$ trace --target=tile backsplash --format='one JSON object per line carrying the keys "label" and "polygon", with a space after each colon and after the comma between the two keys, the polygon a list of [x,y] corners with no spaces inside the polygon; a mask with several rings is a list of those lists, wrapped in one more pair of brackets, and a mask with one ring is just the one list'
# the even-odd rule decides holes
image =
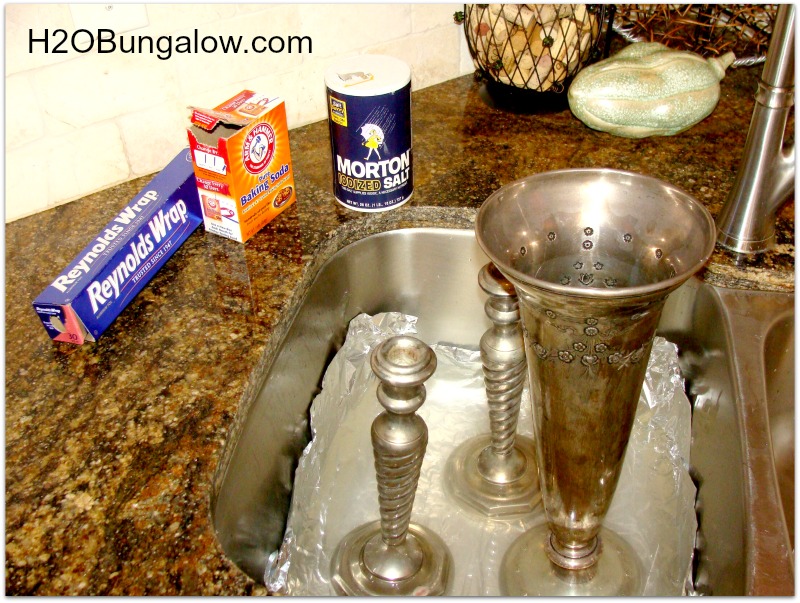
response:
{"label": "tile backsplash", "polygon": [[[6,222],[25,217],[135,177],[159,171],[187,143],[188,105],[212,106],[245,88],[285,97],[290,129],[326,118],[323,71],[338,57],[362,53],[390,54],[407,61],[412,69],[412,91],[474,71],[461,28],[453,23],[453,14],[464,6],[457,4],[299,4],[99,4],[85,5],[9,4],[5,6],[6,96]],[[240,40],[239,53],[223,52],[221,46],[229,40]],[[205,43],[206,52],[185,52]],[[255,52],[271,43],[274,52]],[[88,32],[95,38],[92,48]]]}

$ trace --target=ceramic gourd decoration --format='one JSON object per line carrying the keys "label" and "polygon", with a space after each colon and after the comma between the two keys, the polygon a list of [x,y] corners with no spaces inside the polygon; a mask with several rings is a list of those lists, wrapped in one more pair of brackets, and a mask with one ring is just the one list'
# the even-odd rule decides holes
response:
{"label": "ceramic gourd decoration", "polygon": [[735,60],[733,53],[727,53],[718,58],[705,59],[691,52],[673,50],[660,43],[641,42],[630,45],[609,58],[587,67],[576,76],[568,91],[569,106],[574,115],[589,127],[623,137],[638,138],[673,135],[688,129],[708,116],[716,106],[720,95],[719,81],[725,76],[725,71]]}

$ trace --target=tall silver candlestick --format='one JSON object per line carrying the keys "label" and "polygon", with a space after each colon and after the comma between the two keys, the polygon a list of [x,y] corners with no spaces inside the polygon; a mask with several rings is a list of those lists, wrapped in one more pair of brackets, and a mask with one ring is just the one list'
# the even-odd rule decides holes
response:
{"label": "tall silver candlestick", "polygon": [[459,446],[449,457],[445,473],[445,488],[449,495],[461,504],[490,518],[507,519],[532,513],[541,499],[533,440],[516,434],[522,394],[527,369],[518,300],[514,287],[490,261],[480,270],[478,282],[489,297],[485,305],[485,312],[494,325],[482,336],[480,346],[489,411],[490,433],[471,438]]}
{"label": "tall silver candlestick", "polygon": [[422,418],[415,414],[425,401],[426,393],[423,383],[434,373],[437,363],[433,351],[418,339],[408,336],[394,336],[381,343],[371,355],[371,367],[380,381],[377,392],[378,401],[386,409],[374,420],[371,432],[379,494],[380,520],[362,525],[348,534],[337,547],[332,563],[332,583],[339,594],[355,596],[376,595],[445,595],[452,576],[450,552],[441,538],[428,528],[409,522],[428,438],[428,429]]}

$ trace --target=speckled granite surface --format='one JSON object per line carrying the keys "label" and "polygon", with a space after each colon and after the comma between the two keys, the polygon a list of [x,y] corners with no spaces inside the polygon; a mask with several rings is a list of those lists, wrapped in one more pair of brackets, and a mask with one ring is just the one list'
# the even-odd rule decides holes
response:
{"label": "speckled granite surface", "polygon": [[[325,121],[290,132],[296,175],[299,202],[244,245],[197,230],[97,342],[78,347],[50,342],[30,302],[105,223],[150,179],[140,179],[6,226],[6,588],[8,594],[189,594],[261,594],[265,593],[223,556],[213,533],[210,502],[231,449],[225,443],[236,430],[285,331],[294,306],[323,260],[349,241],[380,230],[428,224],[470,228],[479,203],[500,185],[535,172],[570,167],[604,166],[641,172],[677,184],[700,199],[716,215],[733,181],[752,110],[757,69],[731,71],[722,84],[722,99],[712,116],[686,133],[668,138],[628,140],[589,130],[566,111],[552,115],[520,116],[489,109],[479,98],[478,87],[469,75],[413,94],[415,194],[408,206],[384,214],[366,215],[341,208],[331,196],[330,152]],[[794,201],[780,211],[777,251],[741,262],[717,250],[705,273],[706,280],[725,286],[793,291],[794,275]]]}

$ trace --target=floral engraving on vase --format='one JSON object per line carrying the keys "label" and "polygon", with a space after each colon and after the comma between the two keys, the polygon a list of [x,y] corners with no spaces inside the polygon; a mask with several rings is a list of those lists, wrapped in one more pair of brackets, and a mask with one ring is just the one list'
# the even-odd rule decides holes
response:
{"label": "floral engraving on vase", "polygon": [[[646,342],[636,349],[628,351],[613,348],[608,342],[601,339],[619,333],[619,331],[610,327],[603,327],[597,318],[591,317],[576,321],[582,324],[580,329],[573,326],[568,319],[559,319],[558,315],[549,308],[541,312],[548,318],[543,320],[543,324],[556,329],[564,336],[564,346],[559,345],[557,349],[548,350],[540,341],[532,338],[523,321],[522,325],[525,335],[537,358],[543,362],[553,361],[570,364],[577,360],[585,370],[584,377],[593,377],[600,365],[605,363],[619,370],[641,361],[650,342]],[[639,312],[631,318],[637,320],[646,316],[647,312]]]}
{"label": "floral engraving on vase", "polygon": [[598,363],[599,359],[597,355],[589,354],[584,354],[581,359],[582,364],[588,367],[592,367]]}
{"label": "floral engraving on vase", "polygon": [[638,363],[644,355],[646,346],[651,342],[648,341],[647,343],[627,354],[615,353],[609,355],[607,362],[612,365],[617,365],[617,369],[619,370],[629,365]]}
{"label": "floral engraving on vase", "polygon": [[534,342],[533,345],[534,350],[537,356],[542,359],[546,359],[549,355],[548,351],[543,346],[538,343]]}
{"label": "floral engraving on vase", "polygon": [[[571,267],[580,273],[576,276],[568,274],[562,274],[559,280],[560,284],[566,286],[571,284],[574,278],[577,283],[586,287],[591,286],[604,285],[609,288],[617,286],[618,282],[616,278],[612,277],[607,277],[600,280],[599,276],[591,272],[581,272],[585,266],[590,265],[597,272],[602,271],[605,267],[604,262],[589,260],[590,264],[582,260],[576,260]],[[589,251],[594,248],[594,242],[588,239],[584,239],[581,244],[582,250]],[[594,235],[596,231],[591,227],[584,227],[583,234],[587,237]],[[632,242],[632,235],[627,233],[623,235],[623,240],[627,243]],[[555,240],[557,234],[551,230],[546,237],[551,241]]]}
{"label": "floral engraving on vase", "polygon": [[575,358],[573,354],[568,351],[562,350],[557,353],[559,360],[566,363],[571,363]]}
{"label": "floral engraving on vase", "polygon": [[[589,272],[580,272],[576,279],[577,283],[586,286],[591,286],[595,281],[595,273]],[[618,281],[613,277],[606,277],[601,281],[605,286],[610,288],[616,286]],[[572,283],[572,276],[565,274],[560,277],[560,283],[563,285],[568,285]],[[581,271],[586,264],[582,261],[576,261],[572,267],[577,271]],[[595,271],[602,271],[604,267],[603,263],[598,261],[591,264]],[[591,242],[586,240],[585,244],[588,243],[591,247]]]}

